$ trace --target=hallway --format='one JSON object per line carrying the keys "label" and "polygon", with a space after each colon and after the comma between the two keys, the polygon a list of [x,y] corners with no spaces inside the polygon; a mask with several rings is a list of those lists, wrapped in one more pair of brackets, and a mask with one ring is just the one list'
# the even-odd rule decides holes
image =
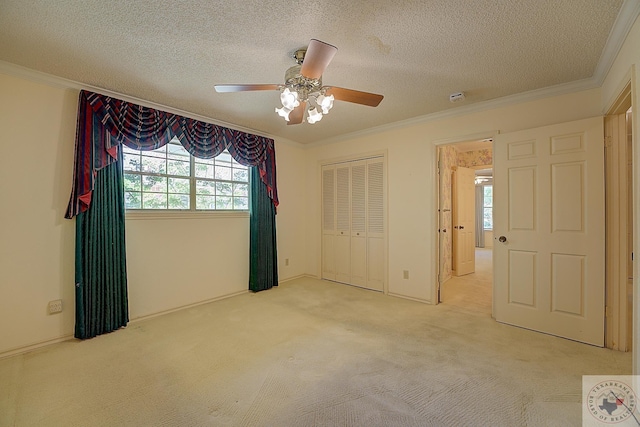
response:
{"label": "hallway", "polygon": [[478,314],[485,314],[490,317],[492,310],[492,287],[493,275],[492,248],[475,248],[476,259],[475,272],[464,276],[454,276],[442,285],[441,294],[441,298],[442,304]]}

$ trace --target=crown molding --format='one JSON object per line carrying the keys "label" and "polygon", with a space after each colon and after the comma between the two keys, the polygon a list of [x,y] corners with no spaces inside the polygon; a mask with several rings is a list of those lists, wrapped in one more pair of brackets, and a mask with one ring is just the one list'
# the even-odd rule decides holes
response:
{"label": "crown molding", "polygon": [[576,92],[593,89],[600,87],[597,81],[593,78],[589,78],[520,93],[450,109],[421,116],[401,121],[391,123],[335,137],[326,139],[305,145],[305,147],[311,148],[323,145],[327,145],[344,141],[395,130],[402,128],[406,128],[444,119],[453,118],[498,108]]}
{"label": "crown molding", "polygon": [[631,28],[640,14],[640,0],[625,0],[622,5],[615,22],[610,32],[606,43],[598,63],[593,77],[600,87],[603,83],[629,32]]}
{"label": "crown molding", "polygon": [[289,145],[302,145],[297,142],[289,140],[250,128],[247,128],[205,116],[160,104],[102,88],[34,70],[8,62],[0,60],[0,73],[15,77],[26,79],[38,83],[61,89],[86,90],[140,105],[197,120],[225,127],[239,131],[269,138],[283,142]]}

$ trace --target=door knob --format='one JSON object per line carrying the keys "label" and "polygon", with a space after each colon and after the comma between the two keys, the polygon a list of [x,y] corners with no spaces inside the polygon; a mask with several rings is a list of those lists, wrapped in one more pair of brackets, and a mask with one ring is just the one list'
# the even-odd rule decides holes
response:
{"label": "door knob", "polygon": [[508,240],[507,239],[506,236],[501,236],[498,238],[499,242],[504,243]]}
{"label": "door knob", "polygon": [[464,229],[464,226],[460,225],[462,226],[459,226],[459,229]]}

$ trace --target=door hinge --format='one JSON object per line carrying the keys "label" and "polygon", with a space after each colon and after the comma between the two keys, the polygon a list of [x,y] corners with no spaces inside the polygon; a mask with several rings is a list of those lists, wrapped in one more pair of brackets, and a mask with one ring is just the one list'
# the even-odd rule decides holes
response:
{"label": "door hinge", "polygon": [[611,147],[612,145],[612,137],[610,136],[605,136],[604,139],[604,146],[607,147]]}
{"label": "door hinge", "polygon": [[610,317],[610,315],[611,315],[609,306],[605,306],[605,317]]}

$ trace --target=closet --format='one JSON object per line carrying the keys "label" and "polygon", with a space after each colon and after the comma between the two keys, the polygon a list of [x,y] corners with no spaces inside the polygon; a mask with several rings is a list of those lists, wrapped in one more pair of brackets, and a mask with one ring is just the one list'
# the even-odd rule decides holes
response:
{"label": "closet", "polygon": [[385,165],[383,156],[325,165],[322,166],[322,278],[378,291],[384,290],[386,258],[385,229]]}

